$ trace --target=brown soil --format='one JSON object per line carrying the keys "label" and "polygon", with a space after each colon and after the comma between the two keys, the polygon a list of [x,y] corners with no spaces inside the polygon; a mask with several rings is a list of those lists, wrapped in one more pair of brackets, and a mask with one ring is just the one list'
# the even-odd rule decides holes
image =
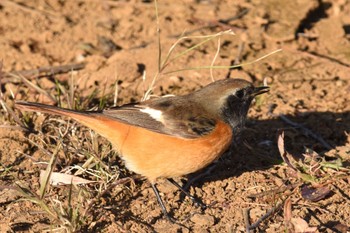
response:
{"label": "brown soil", "polygon": [[[114,232],[118,231],[145,232],[246,232],[246,220],[253,223],[278,204],[283,204],[256,228],[255,232],[284,232],[287,227],[292,231],[346,232],[350,225],[350,179],[345,169],[328,171],[324,180],[316,182],[331,189],[331,193],[315,202],[302,198],[300,186],[281,192],[271,192],[254,198],[250,195],[302,182],[282,160],[278,151],[276,135],[278,129],[284,129],[286,134],[285,143],[288,151],[300,156],[308,147],[329,158],[341,157],[345,168],[350,165],[350,4],[349,0],[299,1],[277,0],[196,1],[184,0],[180,1],[161,1],[158,5],[163,57],[183,32],[190,32],[189,36],[212,34],[232,28],[236,36],[222,36],[220,54],[214,65],[232,65],[236,60],[242,63],[252,61],[279,48],[284,50],[258,62],[235,70],[219,69],[212,71],[215,79],[242,77],[260,86],[265,77],[271,88],[270,93],[258,99],[250,110],[246,130],[230,155],[223,156],[212,170],[190,186],[189,191],[211,207],[202,211],[167,182],[160,182],[159,188],[170,212],[182,225],[171,223],[163,218],[156,199],[148,182],[136,178],[135,185],[127,184],[112,189],[96,201],[93,208],[76,226],[80,232]],[[158,47],[154,4],[150,1],[122,0],[79,0],[75,1],[47,0],[28,1],[18,0],[2,0],[0,4],[0,58],[4,64],[1,85],[1,100],[12,110],[15,99],[55,104],[50,98],[27,85],[18,77],[8,76],[6,72],[36,69],[45,66],[56,66],[84,62],[86,67],[78,71],[52,75],[30,75],[28,79],[66,104],[70,91],[58,95],[56,81],[68,90],[73,80],[78,103],[86,109],[96,106],[104,95],[107,106],[112,106],[116,83],[118,87],[118,105],[140,100],[157,69]],[[110,150],[109,143],[71,121],[36,114],[22,115],[16,109],[15,114],[30,123],[37,133],[29,133],[17,127],[12,115],[2,107],[0,120],[0,232],[38,232],[63,226],[62,221],[55,219],[44,212],[43,208],[27,200],[19,201],[23,196],[13,188],[17,182],[35,193],[39,192],[39,173],[46,165],[55,149],[51,144],[58,141],[58,130],[73,129],[63,141],[55,171],[67,170],[68,166],[81,165],[87,160],[86,154],[104,155],[102,161],[117,171],[121,178],[132,176]],[[178,72],[164,75],[155,84],[154,95],[188,93],[211,82],[210,71],[205,69]],[[166,71],[210,65],[217,49],[216,39],[177,59]],[[72,208],[81,214],[96,194],[98,185],[81,185],[72,189]],[[68,208],[69,186],[50,188],[43,200],[51,209]],[[328,147],[301,129],[285,122],[281,115],[316,134],[334,149]],[[186,39],[176,48],[178,53],[200,41],[195,39]],[[285,201],[288,196],[291,203],[291,216],[288,221],[288,206]],[[84,178],[97,179],[85,173]],[[225,20],[244,13],[235,19]],[[146,70],[146,80],[141,79]],[[61,218],[69,216],[67,211]]]}

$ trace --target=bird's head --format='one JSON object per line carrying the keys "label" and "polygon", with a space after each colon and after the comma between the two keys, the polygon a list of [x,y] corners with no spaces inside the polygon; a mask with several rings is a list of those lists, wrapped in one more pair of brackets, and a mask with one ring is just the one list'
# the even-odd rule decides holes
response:
{"label": "bird's head", "polygon": [[234,130],[238,130],[244,126],[245,121],[249,107],[253,99],[258,95],[265,93],[269,91],[269,87],[265,86],[259,87],[254,87],[250,82],[240,79],[224,79],[212,83],[206,86],[198,91],[193,93],[193,95],[195,98],[200,100],[201,104],[207,111],[216,116],[220,118],[230,125]]}

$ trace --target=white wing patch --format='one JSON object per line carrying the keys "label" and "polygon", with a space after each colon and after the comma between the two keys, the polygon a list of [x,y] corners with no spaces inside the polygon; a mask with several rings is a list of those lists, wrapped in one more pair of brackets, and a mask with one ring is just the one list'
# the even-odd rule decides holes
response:
{"label": "white wing patch", "polygon": [[162,115],[162,111],[154,109],[147,107],[148,108],[140,109],[141,112],[149,114],[152,118],[158,121],[162,122],[163,119]]}

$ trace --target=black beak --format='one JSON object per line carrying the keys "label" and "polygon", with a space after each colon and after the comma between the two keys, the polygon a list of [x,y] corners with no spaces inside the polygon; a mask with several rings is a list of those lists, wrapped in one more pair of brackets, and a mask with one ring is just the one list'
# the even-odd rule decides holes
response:
{"label": "black beak", "polygon": [[263,94],[267,92],[269,92],[269,87],[267,86],[264,86],[260,87],[255,87],[253,92],[252,95],[252,96],[256,97],[255,96]]}

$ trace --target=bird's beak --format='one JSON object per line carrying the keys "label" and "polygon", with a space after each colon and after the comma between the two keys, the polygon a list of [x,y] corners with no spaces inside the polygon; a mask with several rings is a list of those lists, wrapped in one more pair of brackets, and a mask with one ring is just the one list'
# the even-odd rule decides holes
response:
{"label": "bird's beak", "polygon": [[261,87],[255,87],[253,92],[252,94],[254,97],[258,95],[265,94],[263,93],[269,92],[269,87],[267,86],[263,86]]}

